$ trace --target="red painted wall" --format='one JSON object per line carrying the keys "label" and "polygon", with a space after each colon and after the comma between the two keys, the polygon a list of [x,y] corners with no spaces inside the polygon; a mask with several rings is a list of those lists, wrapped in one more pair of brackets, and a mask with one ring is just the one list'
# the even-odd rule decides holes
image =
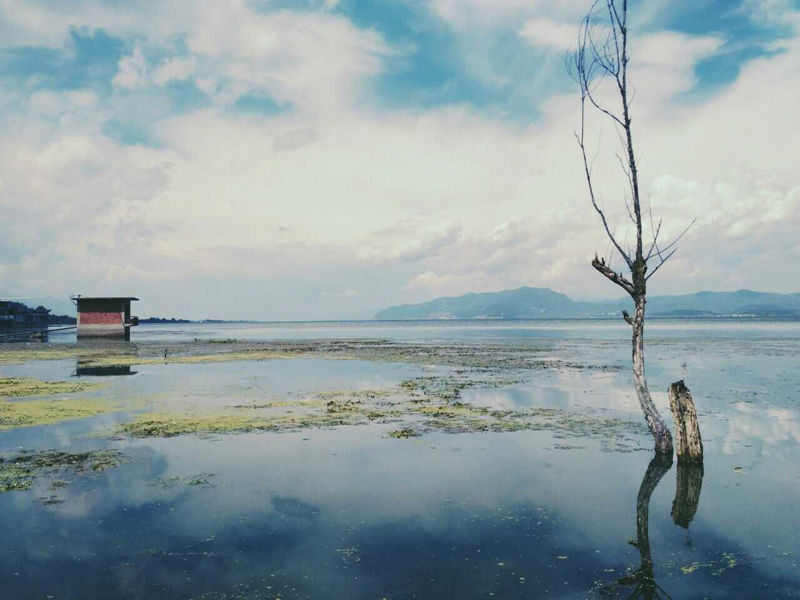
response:
{"label": "red painted wall", "polygon": [[121,312],[82,312],[80,315],[80,324],[84,325],[103,324],[115,325],[123,323]]}

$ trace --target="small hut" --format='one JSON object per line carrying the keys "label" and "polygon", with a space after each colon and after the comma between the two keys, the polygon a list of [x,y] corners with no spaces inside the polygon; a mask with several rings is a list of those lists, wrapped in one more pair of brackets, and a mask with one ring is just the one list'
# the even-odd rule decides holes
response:
{"label": "small hut", "polygon": [[93,337],[109,337],[122,338],[126,340],[130,339],[130,327],[138,324],[138,317],[131,317],[131,301],[138,301],[136,297],[89,297],[77,296],[73,298],[76,302],[78,315],[77,322],[77,334],[78,338]]}

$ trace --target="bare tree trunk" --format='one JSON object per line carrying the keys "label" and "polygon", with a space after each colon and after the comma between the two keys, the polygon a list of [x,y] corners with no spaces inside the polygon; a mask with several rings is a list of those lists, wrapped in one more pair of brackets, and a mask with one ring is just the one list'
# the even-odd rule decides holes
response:
{"label": "bare tree trunk", "polygon": [[655,451],[660,454],[668,454],[672,456],[673,450],[672,437],[668,428],[653,402],[646,382],[644,366],[644,342],[645,298],[643,294],[635,299],[635,312],[632,322],[632,354],[634,383],[640,405],[649,428],[655,440]]}

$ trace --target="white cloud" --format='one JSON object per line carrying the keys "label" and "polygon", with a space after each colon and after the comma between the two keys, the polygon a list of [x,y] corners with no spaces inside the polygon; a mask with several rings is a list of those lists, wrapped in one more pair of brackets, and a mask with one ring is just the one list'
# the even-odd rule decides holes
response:
{"label": "white cloud", "polygon": [[665,31],[631,39],[631,74],[640,103],[651,107],[656,104],[661,105],[674,96],[691,90],[697,83],[695,68],[699,62],[712,56],[720,50],[724,42],[721,38],[714,36],[697,36]]}
{"label": "white cloud", "polygon": [[800,18],[800,11],[798,11],[797,3],[792,0],[743,0],[742,9],[747,12],[752,20],[758,23],[763,23],[775,25],[797,25]]}
{"label": "white cloud", "polygon": [[326,298],[351,298],[359,295],[358,290],[348,289],[343,291],[337,292],[321,292],[321,297]]}
{"label": "white cloud", "polygon": [[317,131],[312,127],[304,127],[306,128],[293,129],[279,135],[274,139],[272,147],[277,152],[295,150],[313,142],[319,138]]}
{"label": "white cloud", "polygon": [[461,231],[461,226],[455,223],[447,222],[426,222],[422,219],[408,219],[391,227],[375,232],[373,241],[371,245],[363,246],[358,253],[359,258],[368,261],[390,261],[394,260],[417,261],[423,258],[435,256],[443,249],[457,241]]}
{"label": "white cloud", "polygon": [[131,54],[120,59],[117,73],[112,80],[112,84],[115,88],[131,90],[144,87],[148,84],[147,69],[147,61],[140,47],[136,46]]}
{"label": "white cloud", "polygon": [[521,21],[527,16],[535,15],[577,23],[591,5],[584,0],[562,0],[558,2],[553,2],[549,0],[433,0],[432,5],[433,10],[442,18],[459,27],[471,27],[478,26],[485,27],[512,20]]}
{"label": "white cloud", "polygon": [[558,22],[550,19],[542,18],[532,18],[525,21],[519,35],[535,46],[541,46],[548,47],[555,50],[565,52],[575,48],[577,44],[578,30],[577,26],[573,23]]}
{"label": "white cloud", "polygon": [[173,80],[185,80],[190,78],[194,73],[196,69],[196,61],[194,57],[190,56],[188,57],[174,57],[165,61],[157,67],[152,76],[153,82],[157,85],[163,85]]}
{"label": "white cloud", "polygon": [[268,92],[278,103],[289,103],[304,111],[323,113],[347,109],[361,93],[364,78],[380,72],[381,58],[390,51],[378,35],[370,31],[357,29],[345,18],[331,14],[282,11],[258,15],[238,3],[232,8],[228,5],[201,12],[194,26],[185,31],[187,48],[198,58],[198,75],[210,81],[217,81],[216,85],[206,85],[207,90],[216,89],[219,99],[229,103],[254,90]]}

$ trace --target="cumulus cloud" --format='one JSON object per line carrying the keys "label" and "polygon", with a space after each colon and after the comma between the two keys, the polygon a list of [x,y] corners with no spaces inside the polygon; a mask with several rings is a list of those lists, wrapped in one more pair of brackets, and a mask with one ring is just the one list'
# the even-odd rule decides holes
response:
{"label": "cumulus cloud", "polygon": [[717,54],[725,41],[716,36],[697,36],[664,31],[631,39],[631,71],[639,98],[638,103],[647,106],[662,105],[673,96],[693,90],[697,82],[695,70],[698,63]]}
{"label": "cumulus cloud", "polygon": [[184,32],[188,48],[198,59],[200,76],[206,79],[206,89],[216,89],[217,96],[222,102],[229,103],[254,90],[266,92],[280,103],[289,103],[302,109],[316,113],[347,109],[353,99],[358,97],[365,77],[378,73],[381,68],[381,57],[389,53],[389,48],[376,33],[356,28],[345,18],[328,13],[277,11],[264,14],[252,12],[243,4],[235,3],[200,12],[194,25]]}
{"label": "cumulus cloud", "polygon": [[461,230],[461,226],[455,223],[446,222],[434,223],[426,222],[422,219],[407,219],[391,227],[375,232],[372,245],[362,247],[357,255],[363,260],[370,261],[390,261],[394,260],[417,261],[423,258],[435,256],[443,249],[451,245],[458,240]]}

